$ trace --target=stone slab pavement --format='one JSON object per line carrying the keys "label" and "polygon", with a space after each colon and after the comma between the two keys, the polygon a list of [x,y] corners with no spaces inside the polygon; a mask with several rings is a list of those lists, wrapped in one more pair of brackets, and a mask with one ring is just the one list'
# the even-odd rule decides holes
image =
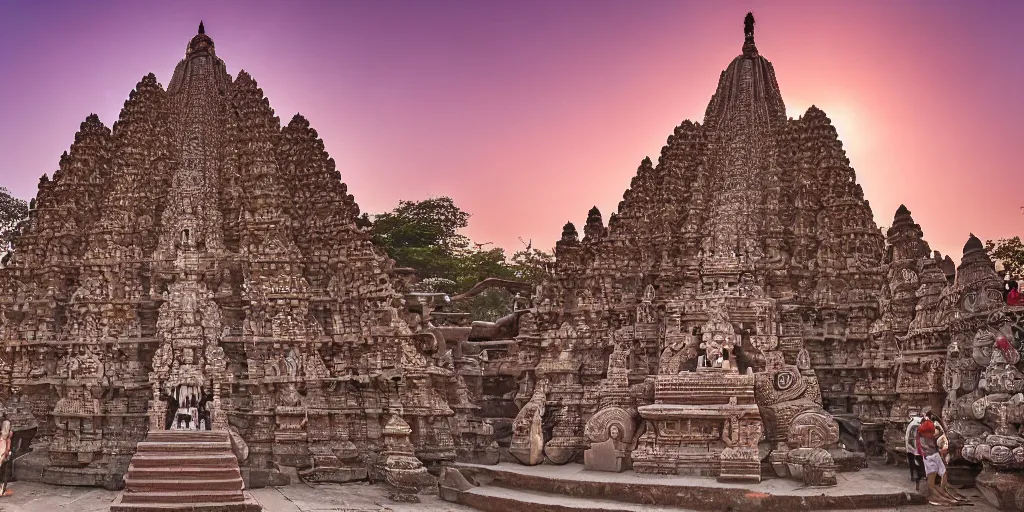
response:
{"label": "stone slab pavement", "polygon": [[[263,506],[265,512],[471,512],[470,508],[446,502],[435,496],[421,496],[421,503],[396,503],[387,498],[385,489],[364,483],[341,484],[319,484],[314,486],[299,484],[278,488],[265,488],[248,491]],[[55,486],[30,482],[14,482],[8,487],[14,491],[13,495],[0,498],[0,512],[108,512],[110,505],[119,492],[93,488]]]}
{"label": "stone slab pavement", "polygon": [[[292,485],[284,487],[256,489],[249,492],[261,504],[266,512],[473,512],[471,508],[445,502],[434,496],[421,496],[421,503],[395,503],[387,498],[385,489],[364,483],[343,484]],[[117,492],[92,488],[55,486],[30,482],[13,482],[9,488],[14,491],[13,495],[0,498],[0,512],[108,512],[110,504],[117,496]],[[992,508],[984,504],[973,489],[960,491],[973,499],[975,506],[965,507],[936,507],[926,505],[900,508],[899,512],[997,512]],[[881,509],[869,512],[883,512]]]}

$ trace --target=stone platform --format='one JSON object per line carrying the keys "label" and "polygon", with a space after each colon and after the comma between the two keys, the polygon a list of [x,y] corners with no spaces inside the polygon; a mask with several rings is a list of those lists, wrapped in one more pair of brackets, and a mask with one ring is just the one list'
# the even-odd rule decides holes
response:
{"label": "stone platform", "polygon": [[[386,486],[363,483],[331,484],[296,484],[279,487],[269,487],[250,491],[253,499],[269,512],[474,512],[474,507],[444,502],[438,496],[420,495],[421,503],[399,503],[387,499],[391,491]],[[11,483],[13,495],[0,498],[0,512],[51,512],[62,511],[85,512],[108,512],[118,493],[103,488],[58,486],[20,481]],[[493,486],[485,489],[497,500],[511,500],[512,504],[501,510],[537,512],[552,510],[549,504],[560,504],[563,508],[554,510],[580,510],[605,512],[617,510],[641,510],[686,512],[685,508],[650,507],[619,502],[575,499],[570,497],[543,494],[531,491],[521,491]],[[960,491],[974,500],[974,507],[938,507],[927,505],[916,505],[894,509],[903,512],[997,512],[993,508],[984,503],[975,489]],[[538,500],[541,504],[526,508],[517,503],[527,499]],[[884,509],[865,509],[864,512],[895,512],[892,508]],[[584,507],[568,508],[581,502]]]}
{"label": "stone platform", "polygon": [[808,510],[857,510],[872,509],[899,510],[926,503],[924,497],[916,491],[905,470],[889,466],[873,465],[858,472],[840,473],[838,486],[828,487],[809,487],[793,480],[773,478],[757,483],[739,483],[719,482],[710,478],[679,476],[637,475],[632,472],[614,473],[587,471],[577,464],[526,466],[508,463],[493,466],[458,464],[454,466],[465,476],[481,485],[462,491],[449,493],[449,499],[485,512],[528,510],[532,512],[563,512],[581,510],[619,511],[670,510],[769,512],[790,512]]}
{"label": "stone platform", "polygon": [[48,450],[44,447],[38,448],[17,458],[13,462],[14,480],[54,485],[90,487],[100,487],[110,490],[119,490],[123,488],[123,475],[129,463],[129,457],[118,460],[108,466],[96,468],[63,467],[53,466],[50,461]]}

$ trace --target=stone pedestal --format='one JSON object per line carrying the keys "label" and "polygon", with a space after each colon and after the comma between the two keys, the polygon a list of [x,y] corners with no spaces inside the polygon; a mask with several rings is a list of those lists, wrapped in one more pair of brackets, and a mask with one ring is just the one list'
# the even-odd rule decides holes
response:
{"label": "stone pedestal", "polygon": [[393,414],[382,432],[385,440],[385,449],[378,461],[376,471],[383,480],[400,494],[413,495],[420,493],[431,493],[437,491],[437,482],[427,471],[420,460],[415,457],[413,447],[409,439],[412,429],[399,415]]}
{"label": "stone pedestal", "polygon": [[613,472],[622,472],[631,468],[630,448],[627,444],[614,439],[610,439],[606,441],[597,443],[592,443],[589,449],[584,452],[584,466],[587,470]]}
{"label": "stone pedestal", "polygon": [[986,467],[976,478],[975,485],[987,502],[1000,510],[1007,511],[1015,511],[1024,510],[1024,473],[1018,472],[1003,472]]}
{"label": "stone pedestal", "polygon": [[762,426],[758,408],[754,400],[753,375],[739,375],[735,369],[702,368],[696,372],[684,372],[678,375],[659,375],[655,385],[655,404],[638,407],[639,414],[647,423],[647,430],[640,438],[632,454],[633,468],[638,473],[651,473],[717,477],[721,480],[738,480],[760,482],[761,476],[757,445],[762,436]]}

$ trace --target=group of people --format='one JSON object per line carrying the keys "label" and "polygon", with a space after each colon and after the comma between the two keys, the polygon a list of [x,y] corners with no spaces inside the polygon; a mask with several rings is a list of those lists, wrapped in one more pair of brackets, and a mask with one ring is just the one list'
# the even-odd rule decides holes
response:
{"label": "group of people", "polygon": [[970,501],[948,485],[946,465],[949,461],[949,443],[941,422],[933,413],[927,412],[923,415],[913,417],[908,425],[905,435],[908,463],[913,481],[919,487],[920,480],[927,479],[929,489],[929,502],[934,505],[952,505],[968,503]]}

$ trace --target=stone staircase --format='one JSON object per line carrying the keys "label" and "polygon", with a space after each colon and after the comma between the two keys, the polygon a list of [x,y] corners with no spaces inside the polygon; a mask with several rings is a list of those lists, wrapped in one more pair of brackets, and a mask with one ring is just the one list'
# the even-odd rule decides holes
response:
{"label": "stone staircase", "polygon": [[527,511],[532,512],[712,512],[795,512],[825,510],[915,510],[926,502],[903,472],[888,466],[866,469],[853,473],[844,473],[844,483],[838,487],[808,487],[792,479],[770,478],[757,482],[720,482],[712,478],[676,475],[639,475],[629,471],[618,473],[584,470],[581,464],[525,466],[506,462],[493,465],[457,463],[445,468],[440,476],[439,489],[442,499],[485,512]]}
{"label": "stone staircase", "polygon": [[125,478],[125,489],[110,508],[111,512],[259,512],[262,508],[246,495],[237,460],[232,450],[229,433],[221,431],[151,431],[144,442],[139,442]]}

